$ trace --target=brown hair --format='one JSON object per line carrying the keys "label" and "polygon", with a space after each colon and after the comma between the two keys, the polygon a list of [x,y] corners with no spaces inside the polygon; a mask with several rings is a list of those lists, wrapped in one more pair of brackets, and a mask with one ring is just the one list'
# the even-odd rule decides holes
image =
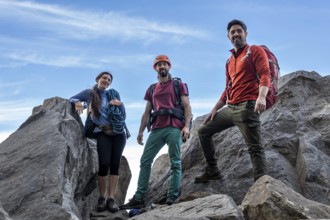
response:
{"label": "brown hair", "polygon": [[[102,102],[98,88],[96,83],[96,85],[93,86],[92,91],[91,106],[91,110],[92,114],[98,118],[100,117],[99,109],[101,108]],[[112,74],[109,72],[102,72],[96,76],[96,82],[105,74],[109,75],[111,78],[111,83],[113,79],[113,78]]]}

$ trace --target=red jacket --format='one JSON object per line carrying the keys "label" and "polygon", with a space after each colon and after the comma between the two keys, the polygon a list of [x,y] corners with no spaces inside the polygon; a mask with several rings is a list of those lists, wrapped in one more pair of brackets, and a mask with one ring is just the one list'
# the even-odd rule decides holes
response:
{"label": "red jacket", "polygon": [[[262,48],[258,46],[251,46],[250,48],[251,52],[250,57],[243,57],[246,55],[249,45],[246,44],[243,48],[241,48],[237,51],[236,56],[233,48],[231,51],[232,55],[227,62],[226,67],[226,87],[220,98],[224,103],[232,104],[236,104],[242,102],[250,100],[256,100],[258,96],[259,92],[259,86],[270,86],[270,75],[269,64],[266,52]],[[258,72],[260,82],[257,77]]]}

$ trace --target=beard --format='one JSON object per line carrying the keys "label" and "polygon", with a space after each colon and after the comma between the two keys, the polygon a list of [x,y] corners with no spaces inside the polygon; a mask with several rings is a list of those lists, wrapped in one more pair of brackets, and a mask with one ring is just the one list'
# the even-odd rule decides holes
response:
{"label": "beard", "polygon": [[168,70],[161,68],[163,69],[160,69],[158,73],[160,77],[164,78],[168,76],[169,72]]}
{"label": "beard", "polygon": [[231,40],[231,41],[234,47],[236,48],[240,48],[244,46],[245,44],[245,39],[239,38],[241,37],[237,37]]}

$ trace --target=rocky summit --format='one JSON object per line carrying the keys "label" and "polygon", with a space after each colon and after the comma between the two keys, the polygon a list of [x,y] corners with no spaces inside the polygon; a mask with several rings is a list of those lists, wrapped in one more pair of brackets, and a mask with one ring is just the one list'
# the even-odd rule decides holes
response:
{"label": "rocky summit", "polygon": [[[169,167],[167,155],[163,155],[156,160],[153,166],[149,190],[146,198],[147,206],[130,219],[150,220],[154,219],[193,220],[211,219],[230,220],[273,220],[330,219],[330,89],[330,76],[322,76],[315,72],[298,71],[281,77],[279,83],[279,100],[275,105],[261,114],[261,136],[266,155],[268,174],[253,182],[252,167],[247,147],[239,130],[234,127],[215,135],[214,140],[219,167],[223,175],[222,179],[200,184],[194,184],[194,178],[204,172],[206,166],[202,150],[196,133],[207,115],[199,116],[194,120],[190,138],[182,147],[182,165],[183,169],[181,195],[172,206],[162,205],[168,188],[169,176]],[[0,145],[0,219],[9,220],[25,220],[40,219],[55,220],[88,219],[92,220],[129,219],[128,213],[124,210],[114,214],[106,211],[99,213],[94,211],[97,198],[97,154],[95,142],[84,138],[82,132],[83,127],[80,117],[74,112],[71,104],[65,99],[54,97],[44,101],[43,105],[34,108],[33,113],[22,126]],[[119,188],[116,193],[117,203],[124,203],[131,175],[127,160],[124,156],[121,161]]]}

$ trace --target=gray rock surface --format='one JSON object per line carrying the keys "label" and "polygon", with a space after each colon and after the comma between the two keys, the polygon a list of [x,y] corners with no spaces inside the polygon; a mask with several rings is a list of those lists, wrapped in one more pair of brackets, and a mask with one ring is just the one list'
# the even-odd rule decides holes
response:
{"label": "gray rock surface", "polygon": [[235,202],[231,198],[226,195],[215,194],[210,196],[193,200],[189,202],[183,202],[171,205],[172,206],[165,205],[161,205],[154,209],[136,216],[129,219],[136,220],[167,220],[171,219],[180,220],[206,220],[210,219],[225,220],[244,220],[243,214],[241,210],[236,206]]}
{"label": "gray rock surface", "polygon": [[0,204],[0,220],[13,220],[10,218],[9,217],[8,213],[4,210],[1,203]]}
{"label": "gray rock surface", "polygon": [[[96,146],[95,142],[84,138],[82,132],[83,126],[80,118],[67,100],[56,97],[44,101],[43,105],[34,108],[33,113],[20,127],[17,131],[10,135],[0,146],[0,199],[4,209],[12,219],[25,220],[35,219],[47,220],[57,219],[61,220],[72,219],[87,219],[90,211],[94,208],[98,198],[97,181],[97,171],[98,167]],[[123,157],[121,163],[121,176],[116,196],[119,203],[124,202],[131,175],[129,167],[125,157]]]}
{"label": "gray rock surface", "polygon": [[[197,131],[206,116],[197,117],[194,121],[190,139],[182,147],[182,164],[183,170],[181,196],[172,206],[160,205],[149,206],[154,202],[164,198],[168,189],[169,167],[167,155],[163,155],[155,161],[152,172],[149,190],[146,200],[149,205],[142,214],[131,219],[229,219],[262,219],[266,220],[289,219],[329,219],[330,191],[330,89],[330,76],[322,77],[314,72],[299,71],[285,76],[280,79],[279,101],[270,109],[261,115],[262,131],[262,143],[265,148],[269,176],[264,176],[255,183],[253,182],[251,161],[241,134],[236,127],[227,130],[214,136],[219,166],[223,175],[223,179],[203,184],[195,184],[193,179],[204,171],[205,161],[198,139]],[[99,213],[93,211],[97,200],[97,155],[95,141],[83,138],[81,118],[73,111],[71,104],[66,100],[56,97],[44,101],[43,105],[34,108],[33,113],[22,126],[0,145],[0,219],[9,220],[52,219],[65,220],[109,220],[113,219],[122,220],[128,219],[128,213],[124,210],[114,214],[106,211]],[[120,180],[116,194],[116,201],[119,205],[124,202],[131,174],[126,158],[121,159]]]}
{"label": "gray rock surface", "polygon": [[330,219],[330,207],[307,199],[290,188],[280,181],[266,175],[261,178],[250,188],[241,205],[243,211],[246,219],[261,220],[268,220],[301,219]]}
{"label": "gray rock surface", "polygon": [[[279,100],[273,107],[261,114],[261,122],[262,144],[265,149],[269,176],[281,181],[308,199],[325,204],[330,206],[330,131],[329,127],[330,121],[330,76],[321,77],[317,72],[299,71],[280,77]],[[182,184],[182,196],[197,192],[205,192],[217,194],[225,194],[231,196],[237,204],[241,203],[248,190],[253,184],[252,166],[245,142],[237,127],[233,127],[215,135],[213,139],[216,147],[216,155],[218,159],[218,164],[224,177],[220,180],[202,184],[194,184],[194,177],[204,173],[205,161],[196,131],[201,126],[206,115],[198,117],[194,120],[189,141],[182,146],[182,165],[183,169]],[[168,188],[169,174],[168,164],[163,166],[157,165],[162,170],[165,166],[167,170],[162,176],[157,176],[158,180],[151,179],[150,189],[147,199],[150,203],[161,197],[165,196]],[[159,171],[152,171],[159,174]]]}

